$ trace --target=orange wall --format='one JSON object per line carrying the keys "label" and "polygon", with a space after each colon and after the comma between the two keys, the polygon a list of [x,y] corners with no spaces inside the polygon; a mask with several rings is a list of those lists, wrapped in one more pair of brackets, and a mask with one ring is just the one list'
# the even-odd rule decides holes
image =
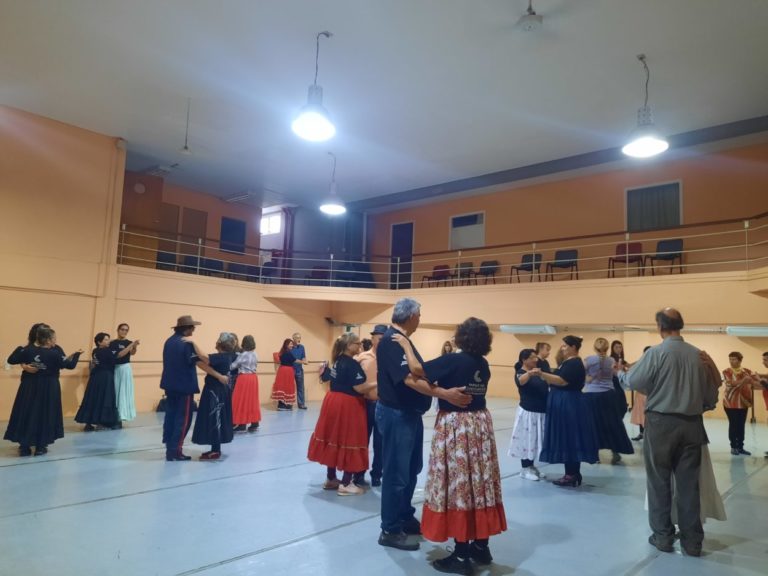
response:
{"label": "orange wall", "polygon": [[458,199],[431,202],[427,205],[388,212],[369,216],[369,251],[374,254],[388,254],[390,245],[390,228],[393,223],[415,221],[414,253],[449,250],[449,218],[454,215],[484,211],[486,216],[486,246],[574,236],[622,231],[625,226],[625,189],[678,180],[682,181],[683,205],[683,224],[690,224],[749,216],[768,211],[768,144],[750,146],[710,153],[686,152],[684,158],[627,164],[620,169],[534,185],[522,186],[499,192]]}

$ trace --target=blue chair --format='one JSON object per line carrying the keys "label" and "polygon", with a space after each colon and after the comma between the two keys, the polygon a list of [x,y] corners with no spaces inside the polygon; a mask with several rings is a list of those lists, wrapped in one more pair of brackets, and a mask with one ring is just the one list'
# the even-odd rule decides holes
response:
{"label": "blue chair", "polygon": [[679,273],[683,273],[682,259],[683,243],[683,239],[671,239],[667,240],[662,240],[657,243],[656,255],[650,256],[645,256],[644,267],[650,262],[652,275],[655,275],[655,262],[658,261],[670,262],[670,274],[673,270],[675,261],[679,261]]}
{"label": "blue chair", "polygon": [[262,274],[262,269],[260,266],[252,265],[247,265],[247,280],[251,282],[258,282]]}
{"label": "blue chair", "polygon": [[235,263],[230,262],[227,267],[227,271],[229,278],[243,281],[247,280],[247,274],[248,276],[247,267],[245,264]]}
{"label": "blue chair", "polygon": [[224,274],[224,262],[220,260],[208,258],[203,258],[201,261],[201,274],[203,275],[210,276],[214,274]]}
{"label": "blue chair", "polygon": [[158,250],[156,260],[156,269],[160,270],[175,271],[177,270],[176,254],[171,252],[159,251]]}
{"label": "blue chair", "polygon": [[554,269],[570,269],[570,279],[572,280],[575,271],[576,280],[578,277],[578,250],[574,249],[568,250],[560,250],[556,251],[552,262],[547,263],[545,273],[545,280],[548,278],[553,281]]}
{"label": "blue chair", "polygon": [[200,266],[200,260],[198,256],[192,255],[186,255],[183,260],[183,264],[180,268],[181,271],[185,273],[197,274]]}
{"label": "blue chair", "polygon": [[304,276],[304,285],[330,285],[330,277],[331,279],[330,271],[327,267],[321,266],[313,266],[313,267],[309,274]]}
{"label": "blue chair", "polygon": [[500,265],[498,260],[490,260],[488,261],[482,261],[478,270],[475,275],[475,278],[484,277],[484,282],[486,285],[488,280],[490,277],[495,285],[495,277],[499,270]]}
{"label": "blue chair", "polygon": [[272,261],[265,263],[261,268],[261,279],[262,283],[270,283],[271,285],[273,279],[277,278],[278,269],[276,262]]}
{"label": "blue chair", "polygon": [[538,253],[535,254],[531,253],[529,254],[523,254],[520,265],[515,265],[511,266],[510,275],[510,280],[511,282],[512,273],[514,272],[518,282],[520,282],[519,271],[527,272],[530,273],[529,281],[533,281],[534,274],[538,274],[538,278],[541,282],[541,276],[542,254]]}

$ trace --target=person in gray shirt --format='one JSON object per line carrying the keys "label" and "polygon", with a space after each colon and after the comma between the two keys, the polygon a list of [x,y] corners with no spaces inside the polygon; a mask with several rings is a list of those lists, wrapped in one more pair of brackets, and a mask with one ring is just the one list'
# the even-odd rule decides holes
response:
{"label": "person in gray shirt", "polygon": [[644,456],[647,478],[649,521],[652,532],[648,542],[662,552],[672,552],[675,532],[671,517],[672,495],[672,477],[674,476],[681,547],[688,556],[700,556],[704,534],[700,516],[699,478],[701,463],[701,446],[707,442],[702,415],[704,411],[713,409],[717,403],[720,381],[718,369],[708,355],[684,341],[680,334],[685,324],[681,314],[673,308],[666,308],[656,313],[656,323],[663,342],[650,348],[632,367],[627,374],[630,388],[646,395]]}

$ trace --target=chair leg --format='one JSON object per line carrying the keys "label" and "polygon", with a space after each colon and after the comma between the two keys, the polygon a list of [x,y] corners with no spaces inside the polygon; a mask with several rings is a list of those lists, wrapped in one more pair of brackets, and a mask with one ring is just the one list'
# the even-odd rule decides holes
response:
{"label": "chair leg", "polygon": [[579,279],[579,275],[578,264],[575,264],[575,271],[577,281]]}

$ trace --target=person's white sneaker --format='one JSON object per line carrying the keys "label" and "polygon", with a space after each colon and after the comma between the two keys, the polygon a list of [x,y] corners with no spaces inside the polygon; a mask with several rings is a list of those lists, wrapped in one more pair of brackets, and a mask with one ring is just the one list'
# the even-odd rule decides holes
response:
{"label": "person's white sneaker", "polygon": [[531,468],[538,477],[540,481],[546,479],[546,475],[540,471],[537,467],[533,466]]}
{"label": "person's white sneaker", "polygon": [[531,467],[527,467],[522,470],[520,476],[523,479],[535,481],[539,481],[539,477],[536,473]]}

